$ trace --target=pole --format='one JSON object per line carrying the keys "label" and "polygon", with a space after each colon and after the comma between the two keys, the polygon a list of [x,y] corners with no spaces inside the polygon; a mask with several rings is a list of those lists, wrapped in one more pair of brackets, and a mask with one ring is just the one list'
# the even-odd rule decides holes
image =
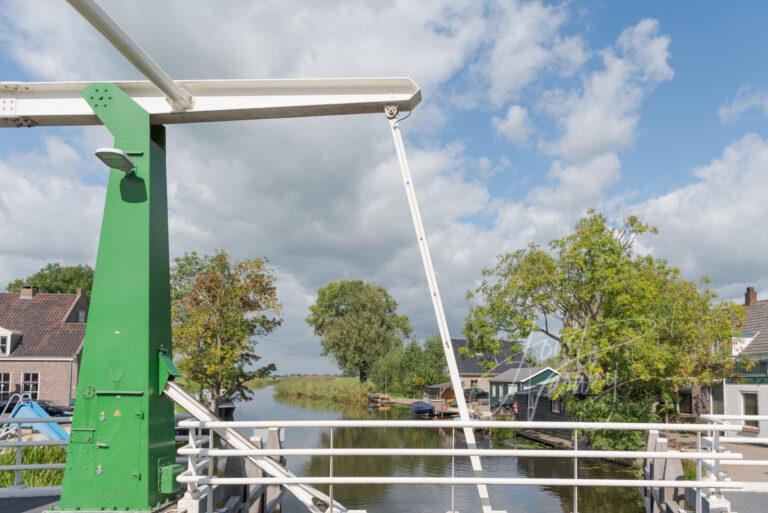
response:
{"label": "pole", "polygon": [[[397,117],[398,109],[393,106],[385,107],[385,113],[389,121],[412,219],[437,322],[443,348],[446,358],[452,386],[455,393],[457,406],[462,421],[469,421],[470,417],[464,395],[444,310],[428,245],[427,238],[423,224],[412,178],[406,156],[402,135]],[[492,509],[486,485],[477,485],[482,508],[484,513],[491,513]],[[472,449],[476,448],[474,432],[471,428],[465,428],[464,432],[468,448]],[[473,470],[477,473],[483,472],[479,456],[474,456],[470,458]]]}
{"label": "pole", "polygon": [[135,171],[129,175],[118,169],[103,169],[108,179],[91,299],[79,373],[76,401],[60,508],[66,511],[134,510],[150,511],[173,499],[178,486],[172,479],[176,464],[173,402],[162,391],[168,376],[177,373],[172,361],[164,126],[150,124],[149,114],[113,83],[94,83],[82,90],[82,96],[115,139],[114,146],[130,155],[135,164]]}
{"label": "pole", "polygon": [[129,61],[160,90],[165,93],[171,106],[176,110],[187,110],[192,108],[193,96],[187,91],[176,84],[171,78],[94,0],[67,0],[73,8],[95,28]]}

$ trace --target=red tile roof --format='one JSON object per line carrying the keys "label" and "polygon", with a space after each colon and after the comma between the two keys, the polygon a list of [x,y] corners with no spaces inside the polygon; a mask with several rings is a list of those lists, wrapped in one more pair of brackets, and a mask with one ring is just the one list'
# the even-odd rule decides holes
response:
{"label": "red tile roof", "polygon": [[64,322],[66,317],[79,297],[75,294],[54,294],[38,293],[30,298],[21,299],[18,293],[0,293],[0,327],[22,333],[21,341],[11,353],[10,357],[73,357],[81,346],[85,332],[86,324],[75,322]]}

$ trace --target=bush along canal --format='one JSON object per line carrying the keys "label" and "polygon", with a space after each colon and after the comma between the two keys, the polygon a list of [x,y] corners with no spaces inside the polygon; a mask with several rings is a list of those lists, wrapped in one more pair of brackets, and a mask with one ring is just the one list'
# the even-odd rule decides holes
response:
{"label": "bush along canal", "polygon": [[[378,420],[411,418],[407,408],[394,406],[387,410],[369,410],[364,407],[275,395],[272,386],[256,390],[252,402],[239,403],[234,417],[238,420],[304,420],[363,419]],[[371,513],[408,513],[450,511],[451,487],[442,485],[336,485],[333,497],[350,509],[364,509]],[[452,476],[451,457],[365,457],[334,457],[334,476]],[[451,430],[336,428],[334,432],[334,448],[450,448],[452,443]],[[572,487],[514,486],[490,486],[489,490],[495,508],[506,510],[510,513],[564,513],[572,511]],[[548,458],[483,457],[484,475],[491,477],[571,478],[573,474],[572,460]],[[579,488],[579,511],[583,513],[640,513],[644,511],[639,489],[607,488],[585,488]],[[285,433],[285,448],[326,448],[330,446],[330,433],[328,428],[288,428]],[[600,460],[579,460],[579,476],[585,478],[606,478],[629,479],[638,477],[632,469]],[[298,475],[311,476],[329,476],[329,461],[327,457],[290,456],[287,463],[289,469]],[[540,445],[505,432],[503,436],[486,437],[477,442],[480,447],[534,448]],[[458,486],[454,488],[455,510],[463,512],[480,511],[475,486]],[[458,478],[473,476],[469,459],[456,457],[453,470]],[[283,512],[297,513],[306,509],[289,494],[284,494]],[[456,448],[467,447],[458,431],[454,441]]]}

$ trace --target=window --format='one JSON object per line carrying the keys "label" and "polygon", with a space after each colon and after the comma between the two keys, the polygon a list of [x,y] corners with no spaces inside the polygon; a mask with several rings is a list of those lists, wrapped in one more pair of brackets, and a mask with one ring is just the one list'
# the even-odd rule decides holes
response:
{"label": "window", "polygon": [[8,356],[8,337],[6,336],[0,336],[0,355]]}
{"label": "window", "polygon": [[[758,398],[757,393],[748,393],[744,392],[746,393],[742,393],[743,403],[743,415],[758,415]],[[758,421],[753,420],[749,420],[744,422],[745,426],[759,427]]]}
{"label": "window", "polygon": [[33,400],[38,400],[39,392],[39,373],[23,373],[22,390],[22,394],[29,394]]}
{"label": "window", "polygon": [[473,379],[475,380],[470,380],[470,388],[472,389],[476,389],[478,385],[479,380]]}
{"label": "window", "polygon": [[0,373],[0,401],[7,401],[10,397],[10,373]]}
{"label": "window", "polygon": [[561,413],[561,400],[559,399],[552,399],[551,402],[551,412],[554,413]]}

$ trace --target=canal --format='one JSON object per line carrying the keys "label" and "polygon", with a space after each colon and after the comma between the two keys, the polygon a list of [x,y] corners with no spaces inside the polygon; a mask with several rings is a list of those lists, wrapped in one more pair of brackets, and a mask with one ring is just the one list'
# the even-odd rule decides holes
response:
{"label": "canal", "polygon": [[[349,509],[364,509],[371,513],[442,513],[451,510],[451,486],[430,485],[336,485],[333,496]],[[394,406],[389,411],[371,411],[363,407],[354,407],[332,403],[297,401],[274,396],[272,386],[256,390],[253,401],[237,404],[236,420],[271,420],[410,419],[408,409]],[[334,457],[334,476],[451,476],[451,457]],[[449,448],[451,443],[450,431],[384,428],[380,429],[337,428],[334,433],[334,447],[374,447]],[[490,486],[489,491],[494,509],[517,513],[568,513],[572,511],[572,488],[529,486]],[[489,477],[537,477],[572,478],[572,460],[544,458],[483,458],[484,474]],[[583,513],[643,513],[640,489],[601,488],[579,488],[579,511]],[[285,447],[290,448],[320,448],[329,446],[329,430],[320,428],[292,428],[285,431]],[[582,460],[579,467],[579,477],[634,478],[633,472],[627,468],[599,460]],[[288,457],[287,467],[297,475],[328,476],[328,457]],[[456,486],[454,495],[455,510],[464,513],[481,511],[475,486]],[[457,477],[472,476],[469,458],[456,458],[453,470]],[[282,504],[284,513],[303,513],[306,509],[287,493]],[[517,438],[494,446],[532,448],[531,442]],[[493,446],[492,440],[485,439],[478,442],[483,447]],[[457,435],[456,448],[467,447]]]}

